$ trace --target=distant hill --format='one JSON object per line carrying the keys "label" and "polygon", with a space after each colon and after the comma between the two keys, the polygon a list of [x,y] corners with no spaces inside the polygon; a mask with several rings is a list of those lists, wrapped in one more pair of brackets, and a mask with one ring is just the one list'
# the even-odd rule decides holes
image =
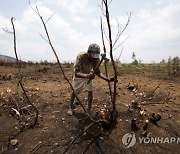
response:
{"label": "distant hill", "polygon": [[10,57],[11,56],[0,55],[0,61],[7,62],[16,62],[16,58]]}

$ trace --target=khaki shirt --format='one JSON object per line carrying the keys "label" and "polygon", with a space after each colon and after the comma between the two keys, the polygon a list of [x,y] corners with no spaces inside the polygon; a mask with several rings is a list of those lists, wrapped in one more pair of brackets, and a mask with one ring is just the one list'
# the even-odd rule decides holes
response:
{"label": "khaki shirt", "polygon": [[[77,72],[86,73],[84,74],[89,74],[93,67],[94,70],[95,68],[98,64],[100,60],[99,59],[95,59],[91,60],[88,58],[88,54],[86,52],[82,52],[77,56],[76,61],[74,65],[74,73]],[[100,74],[99,68],[95,73],[96,74]]]}

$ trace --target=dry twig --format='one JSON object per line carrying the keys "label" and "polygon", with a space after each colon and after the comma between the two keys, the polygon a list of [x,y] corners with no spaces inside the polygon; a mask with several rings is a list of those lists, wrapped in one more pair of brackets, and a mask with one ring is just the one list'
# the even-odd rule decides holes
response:
{"label": "dry twig", "polygon": [[19,85],[20,85],[27,100],[30,105],[35,109],[36,115],[34,122],[30,127],[31,128],[32,128],[37,124],[38,120],[38,110],[37,109],[30,100],[26,92],[22,83],[22,76],[20,68],[21,68],[19,60],[17,53],[16,46],[16,33],[14,23],[14,19],[12,16],[11,21],[13,29],[14,44],[14,50],[16,58],[16,62],[18,67],[19,77]]}
{"label": "dry twig", "polygon": [[73,141],[72,139],[68,146],[62,153],[63,154],[65,154],[70,148],[77,139],[84,134],[91,128],[96,125],[104,122],[105,121],[96,121],[92,123],[87,127],[85,127],[87,128],[83,130],[73,138]]}

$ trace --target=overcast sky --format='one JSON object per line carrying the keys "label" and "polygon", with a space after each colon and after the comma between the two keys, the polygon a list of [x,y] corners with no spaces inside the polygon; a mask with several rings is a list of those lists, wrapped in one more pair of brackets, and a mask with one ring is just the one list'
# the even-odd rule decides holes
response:
{"label": "overcast sky", "polygon": [[[144,62],[158,62],[171,56],[171,57],[180,56],[180,0],[113,0],[110,6],[110,15],[113,34],[113,38],[114,40],[117,32],[117,19],[123,28],[127,21],[128,13],[132,12],[130,23],[126,30],[120,38],[118,44],[128,38],[118,49],[114,51],[114,57],[117,59],[123,47],[123,51],[120,60],[123,62],[132,62],[132,53],[135,52],[136,58]],[[102,12],[99,6],[101,4],[99,0],[30,0],[33,7],[37,5],[41,14],[45,21],[54,13],[53,17],[48,21],[47,26],[51,40],[58,55],[61,61],[74,61],[77,54],[82,51],[87,51],[88,45],[92,43],[98,43],[102,49],[101,33],[100,28],[100,22],[99,20],[102,15]],[[0,0],[0,54],[6,55],[14,57],[13,46],[13,35],[9,34],[1,29],[6,27],[9,31],[13,31],[10,20],[12,16],[16,18],[15,23],[17,42],[17,50],[19,57],[23,60],[39,61],[44,60],[55,61],[55,58],[48,44],[41,38],[40,33],[45,37],[43,26],[37,15],[29,6],[29,0]]]}

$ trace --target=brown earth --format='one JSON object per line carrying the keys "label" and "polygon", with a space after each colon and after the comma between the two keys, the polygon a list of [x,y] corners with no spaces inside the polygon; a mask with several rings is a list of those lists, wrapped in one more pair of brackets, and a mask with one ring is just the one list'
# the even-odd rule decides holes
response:
{"label": "brown earth", "polygon": [[[21,69],[23,77],[24,77],[22,81],[29,97],[32,102],[37,108],[39,112],[38,123],[34,128],[23,130],[33,118],[35,112],[32,107],[28,103],[22,92],[22,88],[17,85],[18,81],[18,77],[17,68],[13,67],[6,67],[0,66],[0,144],[0,153],[15,154],[21,154],[36,153],[41,154],[48,153],[62,153],[73,139],[86,124],[85,123],[83,111],[77,102],[76,105],[75,116],[68,116],[67,111],[69,106],[70,90],[68,83],[64,80],[59,68],[56,66],[26,66]],[[146,109],[145,113],[148,115],[154,112],[160,114],[162,118],[156,125],[150,122],[147,129],[148,137],[180,137],[180,82],[179,78],[174,78],[167,80],[160,79],[138,75],[127,75],[123,74],[118,77],[118,81],[117,88],[118,92],[116,104],[118,113],[118,123],[111,133],[108,137],[103,136],[98,138],[87,137],[87,134],[84,134],[76,140],[76,141],[67,152],[75,154],[84,153],[94,154],[95,153],[115,154],[126,153],[149,153],[179,153],[180,147],[178,143],[157,143],[159,144],[148,143],[140,144],[138,138],[142,136],[143,130],[134,131],[131,130],[131,122],[132,118],[143,119],[137,110],[129,107],[134,99],[141,106],[141,110]],[[94,92],[93,109],[96,110],[104,105],[108,105],[110,101],[108,93],[108,86],[106,82],[96,77],[94,80]],[[124,134],[134,132],[136,135],[136,144],[130,148],[125,148],[121,140]],[[130,90],[126,88],[131,80],[134,80],[137,84],[137,90]],[[87,109],[87,91],[84,90],[80,97],[82,99],[85,106]],[[21,115],[21,121],[12,109],[24,109]],[[65,68],[65,72],[68,78],[72,78],[72,68]],[[2,78],[3,74],[11,74],[9,79]],[[153,93],[153,91],[159,84],[161,83],[159,88]],[[13,139],[19,143],[10,143]]]}

